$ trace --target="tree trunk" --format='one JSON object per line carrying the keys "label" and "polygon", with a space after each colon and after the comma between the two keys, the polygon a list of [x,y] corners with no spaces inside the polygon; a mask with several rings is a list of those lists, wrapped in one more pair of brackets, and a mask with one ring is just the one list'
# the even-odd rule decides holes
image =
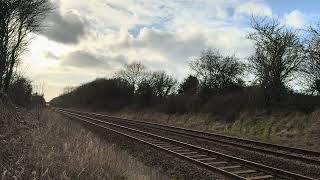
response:
{"label": "tree trunk", "polygon": [[11,59],[10,64],[9,71],[6,75],[4,81],[4,86],[3,88],[5,93],[7,93],[9,87],[13,72],[14,66],[16,63],[16,57],[17,51],[24,36],[22,35],[24,20],[25,19],[21,20],[18,33],[17,42],[12,50],[11,55]]}
{"label": "tree trunk", "polygon": [[5,93],[7,93],[9,88],[10,83],[12,76],[15,63],[15,60],[12,60],[15,58],[12,58],[10,65],[9,71],[8,74],[7,73],[4,80],[4,84],[3,89]]}

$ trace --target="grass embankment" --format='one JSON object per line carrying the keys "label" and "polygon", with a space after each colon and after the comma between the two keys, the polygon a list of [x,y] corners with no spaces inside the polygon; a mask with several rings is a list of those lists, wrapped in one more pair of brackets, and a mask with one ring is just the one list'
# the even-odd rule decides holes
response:
{"label": "grass embankment", "polygon": [[[73,122],[50,110],[44,110],[38,118],[34,113],[26,113],[17,119],[12,117],[19,117],[15,115],[5,116],[3,112],[0,120],[3,124],[7,124],[6,129],[2,128],[0,132],[2,142],[0,145],[6,149],[1,151],[0,166],[1,179],[11,179],[16,177],[18,179],[168,179],[156,171],[145,166],[123,151],[117,151],[114,145],[109,144],[102,139],[96,136],[78,124]],[[20,121],[15,123],[19,130],[11,131],[12,127],[8,125],[8,121]],[[25,127],[18,126],[16,124],[25,124]],[[2,143],[7,142],[12,141],[12,143]],[[8,159],[8,156],[13,157]]]}
{"label": "grass embankment", "polygon": [[228,123],[220,117],[220,118],[211,114],[194,114],[176,115],[178,114],[171,115],[159,113],[143,112],[137,112],[126,111],[115,113],[115,115],[134,119],[138,119],[171,125],[216,133],[241,137],[271,143],[275,143],[290,146],[320,151],[320,111],[316,111],[312,113],[308,114],[297,112],[279,113],[267,114],[262,112],[250,113],[241,113],[239,117],[232,123]]}

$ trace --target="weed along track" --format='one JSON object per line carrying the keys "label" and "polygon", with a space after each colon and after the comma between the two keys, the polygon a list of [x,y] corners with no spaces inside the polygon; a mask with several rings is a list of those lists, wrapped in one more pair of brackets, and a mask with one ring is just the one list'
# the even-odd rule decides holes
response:
{"label": "weed along track", "polygon": [[[131,139],[151,146],[192,163],[213,171],[232,179],[249,179],[247,180],[261,179],[317,179],[314,177],[310,177],[278,168],[265,165],[252,161],[247,160],[215,151],[189,143],[166,137],[165,134],[161,135],[134,128],[124,124],[119,124],[107,121],[105,119],[99,118],[97,114],[81,113],[68,110],[58,109],[57,111],[68,117],[84,122],[89,124],[121,135]],[[124,119],[124,121],[129,121]]]}

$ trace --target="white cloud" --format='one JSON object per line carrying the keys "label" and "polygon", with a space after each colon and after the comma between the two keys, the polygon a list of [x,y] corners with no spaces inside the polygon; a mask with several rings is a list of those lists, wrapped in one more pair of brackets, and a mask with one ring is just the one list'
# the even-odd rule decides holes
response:
{"label": "white cloud", "polygon": [[271,16],[272,14],[272,9],[263,1],[254,0],[256,1],[251,1],[241,4],[236,8],[235,13],[237,15],[243,15],[241,14],[252,16],[250,15],[263,16]]}
{"label": "white cloud", "polygon": [[285,23],[290,26],[297,28],[302,28],[304,26],[305,22],[305,15],[301,12],[299,10],[295,10],[289,13],[290,14],[285,14],[284,19],[285,19]]}
{"label": "white cloud", "polygon": [[141,30],[140,34],[137,38],[133,38],[129,39],[129,42],[125,41],[126,42],[122,44],[122,48],[128,49],[129,48],[133,50],[140,50],[147,49],[154,52],[158,52],[163,55],[166,59],[170,61],[174,61],[187,60],[188,57],[198,54],[201,50],[207,47],[207,41],[202,34],[193,34],[193,36],[186,37],[182,34],[171,32],[166,32],[159,30],[145,28]]}

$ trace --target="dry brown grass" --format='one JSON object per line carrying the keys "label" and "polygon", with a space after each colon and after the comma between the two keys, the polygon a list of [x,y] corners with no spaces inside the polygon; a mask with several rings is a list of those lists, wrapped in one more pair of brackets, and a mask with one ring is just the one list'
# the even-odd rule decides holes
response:
{"label": "dry brown grass", "polygon": [[32,122],[27,121],[30,114],[29,113],[17,112],[13,109],[9,109],[1,105],[0,106],[0,151],[0,167],[1,179],[7,179],[7,177],[14,179],[18,179],[25,173],[27,168],[25,167],[26,163],[25,153],[27,148],[28,148],[28,144],[27,140],[29,136],[28,135],[31,131],[34,126],[36,121],[30,121]]}
{"label": "dry brown grass", "polygon": [[137,112],[127,111],[114,113],[114,115],[130,118],[166,124],[176,126],[223,134],[230,135],[272,143],[274,143],[320,151],[320,110],[310,114],[306,114],[297,112],[283,113],[275,113],[268,115],[262,112],[250,113],[246,112],[241,114],[237,120],[232,123],[228,123],[224,120],[211,114],[188,114],[180,115],[176,114],[170,115],[161,113],[141,112]]}
{"label": "dry brown grass", "polygon": [[[20,164],[20,167],[9,168],[8,164],[2,165],[5,167],[0,169],[2,174],[2,179],[10,179],[14,178],[19,179],[169,179],[155,170],[145,166],[133,158],[125,152],[117,151],[114,145],[107,143],[78,124],[66,119],[50,110],[44,110],[40,117],[38,124],[29,129],[22,139],[26,145],[23,152],[14,151],[15,148],[8,148],[15,152],[15,156],[20,156],[20,158],[15,158],[12,162]],[[29,121],[37,121],[35,118]],[[27,118],[36,117],[34,115]],[[12,146],[15,144],[9,144]]]}

